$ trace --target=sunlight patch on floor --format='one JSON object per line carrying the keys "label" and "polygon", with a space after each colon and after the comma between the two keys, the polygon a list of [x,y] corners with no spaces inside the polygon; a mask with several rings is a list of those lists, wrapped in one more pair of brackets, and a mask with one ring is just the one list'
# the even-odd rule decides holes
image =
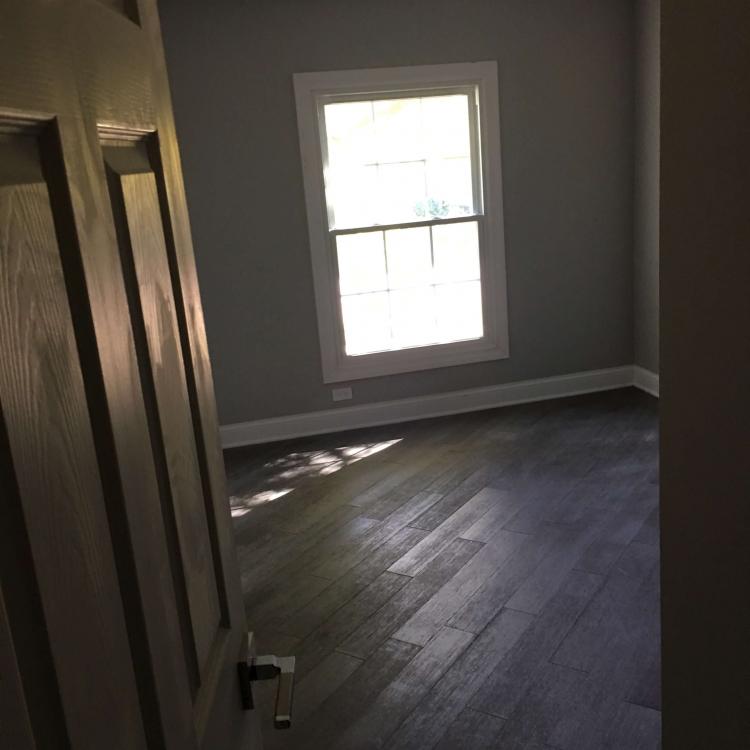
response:
{"label": "sunlight patch on floor", "polygon": [[382,452],[401,442],[401,438],[373,443],[358,444],[314,451],[293,452],[277,458],[265,464],[262,468],[267,475],[264,488],[249,495],[231,495],[230,500],[231,514],[233,518],[238,518],[246,515],[256,508],[273,502],[296,490],[295,484],[305,478],[329,476],[354,463]]}

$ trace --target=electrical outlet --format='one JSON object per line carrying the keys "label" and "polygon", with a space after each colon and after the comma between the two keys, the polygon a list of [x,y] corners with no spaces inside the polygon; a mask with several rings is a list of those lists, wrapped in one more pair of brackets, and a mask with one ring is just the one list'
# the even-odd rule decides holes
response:
{"label": "electrical outlet", "polygon": [[335,402],[339,401],[348,400],[352,398],[352,387],[341,387],[339,388],[333,388],[331,394],[332,392],[332,400]]}

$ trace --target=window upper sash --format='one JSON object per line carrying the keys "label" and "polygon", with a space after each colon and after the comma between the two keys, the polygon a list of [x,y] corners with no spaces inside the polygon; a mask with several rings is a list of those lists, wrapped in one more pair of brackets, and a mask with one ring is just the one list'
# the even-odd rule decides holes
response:
{"label": "window upper sash", "polygon": [[[361,231],[369,227],[417,226],[443,220],[469,220],[484,214],[483,166],[481,150],[479,88],[477,84],[459,84],[447,86],[392,86],[385,90],[318,93],[315,98],[328,232]],[[421,138],[414,140],[414,152],[410,153],[408,147],[395,158],[382,157],[383,142],[378,128],[388,116],[376,113],[375,106],[390,100],[419,102],[419,126]],[[329,138],[326,107],[339,104],[371,105],[372,112],[369,123],[364,119],[361,133],[348,136],[354,145],[359,138],[363,153],[343,156],[330,149],[336,141],[336,134]],[[463,120],[465,150],[451,154],[433,149],[441,137],[439,111],[425,113],[423,108],[440,99],[463,98],[466,103],[452,113]],[[409,168],[413,165],[416,172],[421,172],[424,183],[424,193],[405,199],[402,207],[397,199],[387,199],[391,194],[384,172]],[[445,200],[456,195],[444,186],[452,182],[463,185],[463,200]],[[350,197],[353,191],[362,191],[361,209]],[[445,216],[438,215],[433,209],[444,207],[450,213]],[[359,169],[359,184],[350,175]],[[431,127],[430,116],[435,117],[435,128]],[[436,189],[432,180],[444,183]],[[397,179],[396,191],[403,181]],[[449,171],[458,167],[459,173]],[[458,166],[463,160],[465,167]]]}

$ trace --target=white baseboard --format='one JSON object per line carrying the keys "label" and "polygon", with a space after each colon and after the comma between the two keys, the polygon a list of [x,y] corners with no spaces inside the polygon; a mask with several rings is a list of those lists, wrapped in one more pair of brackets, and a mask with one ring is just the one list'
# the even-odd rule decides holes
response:
{"label": "white baseboard", "polygon": [[637,365],[633,365],[633,385],[649,394],[658,398],[659,396],[659,375]]}
{"label": "white baseboard", "polygon": [[[557,398],[620,388],[634,385],[651,393],[647,387],[636,380],[635,370],[642,370],[629,365],[609,369],[597,370],[418,397],[367,404],[225,425],[220,428],[222,447],[228,448],[353,429],[482,410],[502,406]],[[658,395],[658,376],[647,373],[656,379],[656,395]]]}

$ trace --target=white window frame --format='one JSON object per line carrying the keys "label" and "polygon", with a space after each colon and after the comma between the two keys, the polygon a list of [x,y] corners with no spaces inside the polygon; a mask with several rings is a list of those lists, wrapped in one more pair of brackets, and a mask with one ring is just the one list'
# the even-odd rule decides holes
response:
{"label": "white window frame", "polygon": [[[324,383],[330,383],[507,358],[509,354],[506,273],[503,216],[498,79],[496,61],[295,74],[294,82],[313,274]],[[335,239],[336,234],[357,230],[330,230],[324,179],[324,163],[326,148],[324,141],[323,105],[341,97],[369,96],[373,94],[415,96],[427,90],[453,89],[469,87],[478,94],[480,159],[480,184],[475,187],[475,213],[471,216],[379,225],[378,229],[426,226],[463,221],[477,221],[479,229],[480,263],[484,336],[478,339],[357,355],[346,355],[339,291]]]}

